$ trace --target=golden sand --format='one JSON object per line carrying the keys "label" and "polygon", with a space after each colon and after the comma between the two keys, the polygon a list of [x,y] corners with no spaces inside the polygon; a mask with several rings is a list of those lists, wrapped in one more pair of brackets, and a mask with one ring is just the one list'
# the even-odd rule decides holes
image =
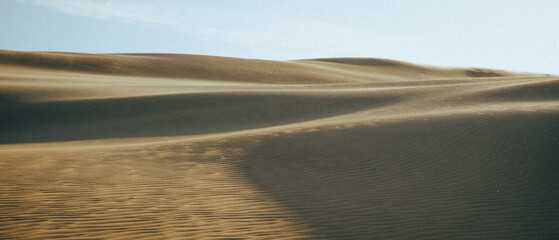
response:
{"label": "golden sand", "polygon": [[156,54],[91,54],[0,51],[0,234],[0,238],[23,239],[326,239],[551,239],[559,235],[559,77],[539,74],[524,74],[485,69],[457,69],[429,67],[390,60],[353,58],[271,61],[188,55]]}

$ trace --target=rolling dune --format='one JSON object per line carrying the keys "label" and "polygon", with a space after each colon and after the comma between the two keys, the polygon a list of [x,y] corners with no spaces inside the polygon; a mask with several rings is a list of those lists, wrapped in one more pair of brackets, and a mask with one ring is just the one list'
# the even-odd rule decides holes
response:
{"label": "rolling dune", "polygon": [[556,239],[559,232],[559,76],[514,73],[499,70],[438,68],[384,59],[344,58],[273,61],[176,54],[90,54],[0,51],[0,217],[0,239],[34,239],[57,238],[80,239],[497,239]]}

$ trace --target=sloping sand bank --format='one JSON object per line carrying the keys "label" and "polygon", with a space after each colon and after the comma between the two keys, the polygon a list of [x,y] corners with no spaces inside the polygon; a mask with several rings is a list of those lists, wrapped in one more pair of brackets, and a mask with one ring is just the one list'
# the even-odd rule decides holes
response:
{"label": "sloping sand bank", "polygon": [[520,74],[488,69],[444,69],[382,59],[345,58],[286,61],[282,62],[187,55],[145,54],[92,54],[0,51],[0,217],[0,238],[17,239],[67,238],[72,239],[492,239],[552,239],[559,236],[559,76]]}

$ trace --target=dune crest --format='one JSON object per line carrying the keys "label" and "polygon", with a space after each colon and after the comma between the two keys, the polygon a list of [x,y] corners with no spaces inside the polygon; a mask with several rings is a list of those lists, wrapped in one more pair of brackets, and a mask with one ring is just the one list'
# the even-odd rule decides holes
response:
{"label": "dune crest", "polygon": [[0,171],[0,236],[7,238],[38,239],[51,238],[84,239],[97,238],[214,239],[551,239],[559,235],[559,123],[559,77],[539,74],[521,74],[489,69],[436,68],[386,59],[362,58],[337,58],[276,61],[176,54],[97,54],[2,51],[0,55]]}

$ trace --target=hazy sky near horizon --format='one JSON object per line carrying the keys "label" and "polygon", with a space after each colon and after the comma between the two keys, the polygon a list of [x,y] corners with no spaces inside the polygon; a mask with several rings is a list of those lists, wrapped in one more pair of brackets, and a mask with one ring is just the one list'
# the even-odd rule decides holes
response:
{"label": "hazy sky near horizon", "polygon": [[382,1],[364,0],[280,0],[221,0],[187,1],[151,0],[1,0],[0,5],[0,49],[27,51],[54,51],[100,53],[181,53],[278,60],[330,57],[363,57],[386,58],[439,66],[483,67],[519,71],[559,74],[559,0],[386,0]]}

